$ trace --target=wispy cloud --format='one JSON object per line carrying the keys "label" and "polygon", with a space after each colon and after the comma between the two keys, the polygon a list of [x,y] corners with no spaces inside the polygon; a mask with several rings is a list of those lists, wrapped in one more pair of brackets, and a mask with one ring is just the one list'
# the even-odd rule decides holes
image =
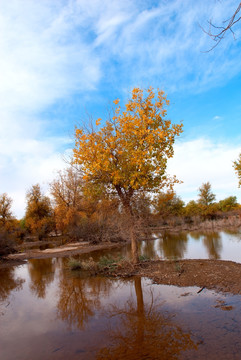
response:
{"label": "wispy cloud", "polygon": [[[209,17],[218,22],[235,7],[235,1],[209,3],[201,1],[194,2],[190,0],[153,1],[113,0],[79,0],[59,1],[9,0],[0,2],[0,171],[0,192],[9,192],[19,203],[16,212],[20,214],[20,203],[26,190],[31,184],[48,180],[51,170],[62,166],[61,152],[70,147],[70,141],[65,139],[61,131],[61,113],[50,119],[46,114],[55,104],[73,102],[73,95],[83,99],[83,109],[85,97],[102,96],[106,89],[123,91],[137,85],[163,87],[169,92],[183,91],[198,92],[225,82],[241,71],[240,46],[233,47],[233,40],[230,36],[224,42],[222,48],[218,48],[212,53],[202,55],[200,51],[209,47],[207,36],[199,28],[198,23],[203,24]],[[56,130],[54,136],[52,130],[54,122]]]}
{"label": "wispy cloud", "polygon": [[214,23],[221,23],[221,9],[223,14],[230,14],[231,2],[223,3],[208,3],[188,1],[182,2],[178,1],[160,2],[160,3],[150,8],[141,6],[130,9],[126,13],[126,17],[123,17],[123,8],[121,15],[123,20],[112,26],[105,23],[104,41],[102,41],[103,32],[99,30],[103,27],[101,18],[96,26],[96,43],[101,44],[105,51],[104,63],[108,63],[107,72],[113,61],[118,62],[122,71],[120,80],[117,73],[117,80],[127,82],[131,85],[138,83],[163,86],[169,91],[179,91],[185,89],[190,91],[200,92],[224,82],[241,71],[241,65],[239,59],[239,48],[233,46],[233,36],[227,37],[222,46],[209,53],[204,54],[200,52],[209,49],[212,45],[209,38],[201,29],[199,24],[204,25],[209,18],[213,18]]}
{"label": "wispy cloud", "polygon": [[17,1],[0,2],[0,30],[1,34],[0,47],[0,166],[1,173],[0,182],[0,192],[7,191],[14,199],[14,209],[17,214],[23,215],[25,190],[36,182],[49,181],[54,170],[63,166],[62,157],[60,150],[69,146],[56,130],[55,139],[46,135],[49,126],[41,113],[57,101],[65,98],[78,91],[88,91],[96,87],[101,76],[99,59],[93,53],[90,46],[82,41],[80,36],[74,35],[76,25],[71,7],[68,3],[42,1],[38,2],[25,0],[21,2]]}

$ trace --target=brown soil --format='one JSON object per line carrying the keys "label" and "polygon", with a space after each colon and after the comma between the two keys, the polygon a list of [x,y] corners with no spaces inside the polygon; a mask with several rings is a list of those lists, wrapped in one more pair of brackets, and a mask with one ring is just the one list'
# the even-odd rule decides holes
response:
{"label": "brown soil", "polygon": [[181,286],[179,287],[195,286],[200,287],[200,291],[204,288],[217,290],[215,291],[228,292],[234,294],[241,294],[241,264],[230,261],[214,260],[183,260],[177,261],[159,260],[157,261],[152,261],[144,262],[134,266],[129,263],[129,270],[126,267],[120,268],[112,275],[117,276],[131,276],[135,275],[145,277],[152,279],[154,283]]}

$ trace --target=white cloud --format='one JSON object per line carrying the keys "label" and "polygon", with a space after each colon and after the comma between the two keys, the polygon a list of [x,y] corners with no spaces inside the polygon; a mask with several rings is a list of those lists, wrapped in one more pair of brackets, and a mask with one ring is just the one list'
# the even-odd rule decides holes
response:
{"label": "white cloud", "polygon": [[74,23],[70,13],[66,15],[68,7],[52,6],[46,1],[40,2],[26,1],[20,2],[9,1],[1,3],[0,28],[2,33],[0,47],[0,58],[1,80],[0,100],[5,109],[20,109],[24,111],[41,109],[57,100],[66,96],[71,92],[79,90],[85,90],[95,87],[100,77],[99,61],[92,52],[91,47],[84,43],[81,38],[73,36]]}
{"label": "white cloud", "polygon": [[98,27],[98,23],[102,24],[101,19],[97,24],[96,34],[97,38],[96,42],[102,44],[105,50],[103,62],[110,62],[114,60],[120,63],[123,82],[129,82],[129,86],[138,84],[165,87],[169,92],[186,89],[193,92],[199,92],[225,82],[241,71],[240,50],[236,40],[235,47],[232,36],[227,36],[220,47],[216,48],[213,52],[203,54],[201,51],[208,50],[213,44],[210,39],[200,28],[199,24],[206,24],[208,19],[212,18],[215,24],[221,22],[221,14],[229,14],[235,2],[231,1],[224,3],[208,3],[188,1],[184,2],[177,1],[161,2],[149,9],[137,3],[139,7],[127,9],[125,22],[120,22],[113,27],[109,26],[105,33],[104,42],[100,39],[103,35]]}
{"label": "white cloud", "polygon": [[176,143],[174,157],[169,161],[168,172],[176,175],[178,179],[182,180],[183,184],[176,185],[176,191],[183,199],[185,201],[196,199],[198,190],[202,183],[209,182],[211,183],[213,192],[216,194],[218,200],[222,199],[231,195],[236,196],[241,202],[241,193],[239,188],[238,190],[238,181],[233,168],[233,161],[237,159],[240,152],[241,152],[241,148],[235,145],[229,144],[217,143],[205,138],[197,138],[197,139],[190,141]]}
{"label": "white cloud", "polygon": [[70,141],[59,136],[58,127],[54,138],[44,135],[48,130],[48,125],[41,112],[46,110],[49,105],[53,105],[58,100],[63,99],[78,91],[87,91],[96,87],[101,77],[99,60],[93,53],[91,46],[73,33],[76,25],[71,3],[42,1],[38,2],[26,0],[20,2],[11,0],[6,2],[0,2],[0,98],[0,193],[7,192],[14,199],[13,210],[17,216],[22,216],[24,211],[24,201],[26,189],[36,182],[48,182],[53,176],[53,170],[63,167],[62,156],[59,152],[67,148]]}
{"label": "white cloud", "polygon": [[[207,37],[196,24],[202,23],[211,17],[218,23],[235,4],[234,0],[213,4],[200,1],[194,2],[190,0],[183,2],[176,0],[165,2],[160,2],[154,6],[151,2],[126,0],[72,0],[66,1],[0,0],[0,172],[0,193],[7,192],[14,198],[14,210],[17,215],[22,214],[24,206],[23,201],[26,189],[34,183],[48,181],[52,170],[63,166],[60,154],[69,147],[68,141],[58,131],[58,125],[62,119],[49,119],[44,113],[58,102],[71,100],[72,95],[89,96],[93,90],[100,97],[103,84],[113,83],[116,89],[129,89],[134,85],[163,86],[169,91],[183,90],[200,91],[226,81],[241,70],[241,65],[238,45],[234,50],[232,36],[225,41],[223,47],[210,54],[201,54],[200,50],[206,49]],[[213,148],[198,144],[204,151],[203,156],[212,155],[219,160]],[[49,136],[52,120],[56,125],[56,134]],[[208,180],[212,182],[212,178],[202,180],[198,178],[193,184]],[[223,167],[223,162],[218,162],[219,166]],[[195,146],[190,142],[189,147]],[[194,158],[190,158],[190,165]]]}
{"label": "white cloud", "polygon": [[47,191],[49,182],[56,176],[56,171],[66,167],[66,164],[63,158],[63,152],[62,154],[58,152],[59,144],[68,143],[70,139],[56,138],[48,138],[44,140],[28,139],[16,139],[14,143],[9,148],[7,144],[3,144],[2,148],[4,151],[4,155],[0,150],[0,159],[4,159],[0,165],[1,178],[0,183],[1,192],[7,191],[9,196],[14,200],[13,205],[13,211],[16,216],[20,218],[24,215],[25,205],[25,198],[26,192],[33,184],[40,183],[44,190]]}

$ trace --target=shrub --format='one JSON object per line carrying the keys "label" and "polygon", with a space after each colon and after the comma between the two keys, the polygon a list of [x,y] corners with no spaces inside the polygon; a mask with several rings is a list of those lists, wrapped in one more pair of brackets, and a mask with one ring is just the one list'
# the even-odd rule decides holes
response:
{"label": "shrub", "polygon": [[82,269],[82,265],[81,262],[73,258],[70,258],[68,263],[68,267],[69,266],[71,270],[78,270]]}
{"label": "shrub", "polygon": [[4,256],[14,252],[16,252],[15,247],[15,243],[11,236],[5,231],[4,230],[0,230],[0,256]]}
{"label": "shrub", "polygon": [[80,260],[82,261],[72,258],[69,259],[68,265],[71,270],[96,270],[98,266],[94,261],[92,257],[91,257],[87,260]]}

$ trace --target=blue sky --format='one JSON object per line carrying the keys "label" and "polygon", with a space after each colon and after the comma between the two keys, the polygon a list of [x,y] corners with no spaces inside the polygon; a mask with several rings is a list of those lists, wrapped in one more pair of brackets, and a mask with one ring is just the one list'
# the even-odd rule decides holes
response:
{"label": "blue sky", "polygon": [[239,1],[177,0],[162,1],[140,0],[64,0],[42,0],[38,2],[31,0],[0,0],[0,193],[7,192],[13,199],[13,209],[16,216],[23,217],[25,206],[25,195],[30,186],[38,182],[47,190],[49,181],[56,176],[56,171],[66,166],[63,159],[70,154],[73,144],[74,125],[88,120],[88,115],[105,118],[108,107],[115,98],[120,98],[124,105],[133,87],[158,87],[164,90],[170,100],[168,116],[172,121],[184,123],[184,132],[175,144],[175,154],[168,166],[169,173],[177,175],[184,183],[176,187],[177,193],[186,201],[196,198],[198,188],[203,182],[210,181],[218,200],[230,195],[236,195],[241,203],[240,189],[231,162],[236,159],[241,151],[241,21],[234,26],[236,40],[229,34],[212,52],[204,53],[213,45],[210,39],[201,29],[199,25],[207,28],[207,20],[211,19],[216,25],[231,16]]}

